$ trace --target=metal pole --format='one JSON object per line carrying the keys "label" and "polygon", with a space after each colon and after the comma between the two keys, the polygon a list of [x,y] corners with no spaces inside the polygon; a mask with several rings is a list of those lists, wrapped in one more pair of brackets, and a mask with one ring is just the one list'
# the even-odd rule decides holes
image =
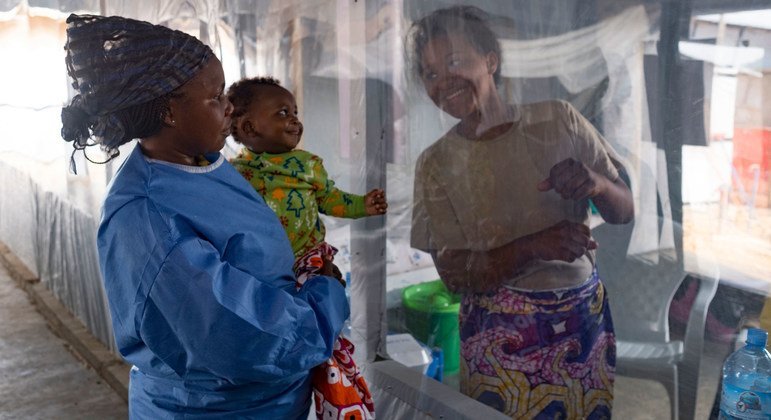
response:
{"label": "metal pole", "polygon": [[[658,87],[661,104],[661,130],[657,137],[661,139],[665,151],[668,180],[669,195],[673,222],[677,227],[683,225],[682,175],[682,100],[678,83],[680,70],[679,50],[678,46],[681,36],[687,37],[690,21],[691,0],[662,0],[661,24],[660,39],[657,47],[659,59],[659,72]],[[683,244],[682,229],[675,229],[675,235],[674,240],[679,264],[683,265]]]}

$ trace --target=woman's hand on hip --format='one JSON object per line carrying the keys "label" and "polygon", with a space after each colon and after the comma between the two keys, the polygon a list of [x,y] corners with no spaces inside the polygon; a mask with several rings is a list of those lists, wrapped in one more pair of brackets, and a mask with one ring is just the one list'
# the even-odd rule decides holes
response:
{"label": "woman's hand on hip", "polygon": [[531,245],[531,250],[536,258],[543,260],[558,260],[572,262],[583,255],[589,250],[597,249],[597,243],[592,239],[589,227],[581,223],[572,222],[564,220],[554,225],[532,235],[529,238]]}
{"label": "woman's hand on hip", "polygon": [[502,268],[508,266],[508,262],[499,258],[492,252],[477,252],[466,250],[443,249],[435,253],[435,263],[440,276],[450,290],[456,293],[484,293],[497,289],[507,277],[505,272]]}

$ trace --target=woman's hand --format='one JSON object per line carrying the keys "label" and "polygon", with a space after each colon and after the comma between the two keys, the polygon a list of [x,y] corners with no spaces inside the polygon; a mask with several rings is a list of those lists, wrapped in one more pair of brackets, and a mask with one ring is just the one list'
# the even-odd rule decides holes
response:
{"label": "woman's hand", "polygon": [[460,250],[445,249],[436,252],[434,258],[439,275],[449,290],[455,293],[469,292],[474,293],[484,293],[497,289],[505,278],[498,273],[500,267],[506,264],[506,261],[496,260],[491,253]]}
{"label": "woman's hand", "polygon": [[631,191],[621,177],[613,181],[587,167],[584,163],[568,158],[555,165],[551,168],[549,177],[538,183],[537,188],[541,193],[553,189],[564,199],[579,201],[591,198],[603,219],[607,222],[615,224],[627,223],[634,218],[634,207]]}
{"label": "woman's hand", "polygon": [[564,199],[579,201],[600,195],[604,190],[609,180],[593,171],[583,163],[572,158],[568,158],[558,163],[551,168],[549,177],[538,183],[537,187],[539,191],[544,192],[554,189]]}
{"label": "woman's hand", "polygon": [[478,251],[451,249],[444,249],[431,253],[440,276],[450,290],[457,293],[483,293],[495,290],[508,280],[514,278],[533,260],[559,260],[571,262],[584,255],[588,250],[597,249],[597,243],[592,239],[589,228],[583,224],[564,220],[546,229],[514,240],[506,245],[487,251]]}
{"label": "woman's hand", "polygon": [[381,215],[386,213],[388,205],[386,199],[384,191],[381,189],[374,189],[366,194],[364,199],[366,213],[370,216],[375,215]]}
{"label": "woman's hand", "polygon": [[577,223],[564,220],[552,226],[536,233],[528,236],[531,251],[535,258],[548,261],[553,260],[559,260],[568,262],[572,262],[583,255],[589,250],[597,249],[597,244],[591,237],[591,232],[588,226],[581,223]]}

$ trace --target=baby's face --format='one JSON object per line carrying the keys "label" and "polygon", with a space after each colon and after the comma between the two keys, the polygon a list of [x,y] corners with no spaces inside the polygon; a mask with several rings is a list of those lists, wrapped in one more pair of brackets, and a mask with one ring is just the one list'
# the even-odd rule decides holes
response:
{"label": "baby's face", "polygon": [[254,152],[283,153],[293,150],[300,141],[303,131],[303,126],[298,117],[298,110],[294,95],[283,87],[272,85],[265,85],[256,87],[255,98],[249,109],[240,122],[241,131],[245,133],[242,140],[245,145]]}

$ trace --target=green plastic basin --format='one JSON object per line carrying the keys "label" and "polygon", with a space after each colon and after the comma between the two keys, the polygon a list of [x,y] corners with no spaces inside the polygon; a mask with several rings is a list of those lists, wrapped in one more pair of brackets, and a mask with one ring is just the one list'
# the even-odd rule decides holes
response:
{"label": "green plastic basin", "polygon": [[450,292],[440,280],[435,280],[406,287],[402,291],[402,302],[405,312],[405,323],[408,330],[415,338],[431,347],[440,347],[444,353],[444,374],[452,374],[457,372],[459,368],[460,341],[459,336],[458,315],[460,307],[460,296]]}

